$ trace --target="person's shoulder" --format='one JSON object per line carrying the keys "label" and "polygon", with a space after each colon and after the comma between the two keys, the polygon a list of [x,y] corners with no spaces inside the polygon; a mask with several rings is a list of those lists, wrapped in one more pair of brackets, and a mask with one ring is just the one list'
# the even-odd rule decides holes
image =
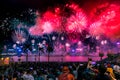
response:
{"label": "person's shoulder", "polygon": [[71,74],[66,75],[69,77],[67,78],[74,78],[74,76],[75,75]]}
{"label": "person's shoulder", "polygon": [[62,74],[61,74],[58,76],[59,80],[62,76]]}
{"label": "person's shoulder", "polygon": [[95,79],[96,80],[103,80],[103,79],[107,80],[111,80],[108,76],[104,74],[105,75],[98,74]]}
{"label": "person's shoulder", "polygon": [[110,76],[105,75],[104,78],[105,76],[105,80],[112,80],[108,77]]}
{"label": "person's shoulder", "polygon": [[27,77],[27,75],[25,74],[21,77]]}
{"label": "person's shoulder", "polygon": [[34,78],[31,74],[28,78],[31,80],[34,80]]}

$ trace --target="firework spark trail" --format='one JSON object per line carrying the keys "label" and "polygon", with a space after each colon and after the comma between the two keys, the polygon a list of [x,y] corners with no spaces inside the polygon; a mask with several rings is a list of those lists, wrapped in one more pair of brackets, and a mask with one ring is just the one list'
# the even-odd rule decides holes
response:
{"label": "firework spark trail", "polygon": [[68,34],[69,40],[74,43],[78,42],[80,39],[80,34],[78,33],[82,33],[82,31],[86,29],[88,24],[87,25],[87,21],[88,23],[87,18],[82,8],[81,8],[77,5],[73,3],[74,4],[69,5],[69,8],[72,9],[73,13],[68,19],[67,17],[66,30]]}
{"label": "firework spark trail", "polygon": [[[28,37],[28,35],[25,31],[20,28],[20,25],[18,25],[19,28],[13,32],[13,33],[12,37],[14,42],[17,43],[15,42],[19,41],[19,43],[25,43]],[[23,26],[23,25],[22,24],[22,26]]]}
{"label": "firework spark trail", "polygon": [[119,34],[120,36],[119,28],[120,30],[120,20],[119,22],[120,18],[119,15],[120,17],[120,6],[114,4],[110,4],[112,5],[108,5],[110,6],[108,7],[102,12],[100,14],[97,18],[99,19],[97,20],[90,25],[90,33],[94,35],[99,35],[103,34],[110,38],[120,38]]}
{"label": "firework spark trail", "polygon": [[[43,28],[46,32],[59,31],[60,28],[60,25],[61,25],[61,20],[60,19],[61,19],[61,16],[57,15],[56,13],[53,13],[53,12],[48,11],[43,15],[43,19],[42,19],[43,24],[45,23],[45,24],[48,23],[46,26],[44,25]],[[50,29],[49,27],[50,27],[50,24],[51,24],[51,28],[52,30],[49,31],[47,30],[49,28]],[[48,28],[47,28],[47,25],[48,25]],[[46,30],[47,30],[47,31]]]}
{"label": "firework spark trail", "polygon": [[[106,37],[113,38],[120,38],[120,31],[119,33],[120,25],[120,10],[120,6],[116,4],[105,3],[97,5],[97,8],[95,8],[92,10],[91,11],[93,14],[89,16],[89,15],[86,14],[83,7],[82,8],[78,5],[74,3],[70,4],[68,4],[62,8],[68,8],[72,11],[71,12],[69,17],[65,17],[66,22],[63,25],[62,23],[62,19],[64,16],[60,14],[64,14],[65,11],[63,11],[64,9],[59,8],[61,7],[54,7],[53,10],[48,10],[42,14],[40,12],[36,11],[36,14],[37,18],[35,20],[35,25],[29,28],[28,31],[31,36],[41,36],[46,33],[57,32],[66,32],[68,35],[70,37],[76,42],[80,39],[78,35],[84,30],[88,29],[90,31],[88,31],[92,36],[96,36],[105,35]],[[21,26],[17,26],[18,29]],[[63,27],[64,25],[64,29],[62,29]],[[88,11],[90,11],[89,9]],[[63,31],[64,30],[66,31]]]}
{"label": "firework spark trail", "polygon": [[45,33],[50,33],[54,31],[59,31],[61,23],[60,18],[60,16],[59,16],[54,13],[50,11],[48,11],[44,13],[42,18],[38,17],[40,16],[37,17],[35,26],[31,27],[29,30],[31,35],[39,35],[37,36],[42,35]]}
{"label": "firework spark trail", "polygon": [[87,19],[85,14],[82,9],[78,7],[79,6],[75,4],[71,4],[69,7],[74,10],[74,13],[76,14],[71,15],[70,18],[67,19],[66,30],[69,32],[82,32],[82,30],[84,30],[87,26]]}

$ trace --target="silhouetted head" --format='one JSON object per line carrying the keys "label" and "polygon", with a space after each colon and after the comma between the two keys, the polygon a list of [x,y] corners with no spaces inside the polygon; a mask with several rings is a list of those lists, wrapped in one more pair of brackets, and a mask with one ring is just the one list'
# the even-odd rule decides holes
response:
{"label": "silhouetted head", "polygon": [[106,71],[107,70],[105,66],[99,66],[99,72],[102,74],[104,74]]}
{"label": "silhouetted head", "polygon": [[63,66],[62,72],[65,73],[69,73],[70,71],[68,67],[69,66]]}

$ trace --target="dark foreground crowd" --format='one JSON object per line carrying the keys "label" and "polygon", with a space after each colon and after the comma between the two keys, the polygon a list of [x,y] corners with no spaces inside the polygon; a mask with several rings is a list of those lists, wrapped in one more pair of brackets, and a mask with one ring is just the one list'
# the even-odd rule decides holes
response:
{"label": "dark foreground crowd", "polygon": [[12,63],[9,65],[4,66],[0,66],[0,80],[120,80],[120,65],[116,63],[98,63],[94,64],[93,65],[92,60],[90,60],[86,63],[53,63],[55,62],[49,63],[44,63],[46,62],[42,63],[30,62],[22,63],[24,62],[16,63]]}

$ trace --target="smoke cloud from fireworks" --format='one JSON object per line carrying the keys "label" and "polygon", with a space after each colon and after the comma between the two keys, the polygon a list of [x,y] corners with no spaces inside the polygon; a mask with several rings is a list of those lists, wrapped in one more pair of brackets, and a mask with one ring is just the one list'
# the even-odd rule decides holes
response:
{"label": "smoke cloud from fireworks", "polygon": [[99,13],[98,18],[97,16],[95,22],[93,22],[90,26],[90,33],[94,35],[101,35],[101,34],[105,35],[110,38],[120,38],[119,34],[120,36],[119,28],[120,30],[120,16],[119,18],[120,14],[120,6],[119,5],[111,4],[108,6],[109,5],[104,6],[104,9],[102,6],[101,10],[103,10],[103,11]]}
{"label": "smoke cloud from fireworks", "polygon": [[[44,40],[48,43],[50,42],[52,46],[52,39],[53,41],[53,42],[57,41],[62,44],[65,43],[70,43],[70,48],[72,45],[72,48],[75,47],[78,42],[81,42],[81,46],[82,45],[89,47],[90,47],[91,50],[95,50],[95,47],[99,47],[99,48],[104,45],[106,49],[111,49],[113,43],[119,42],[120,38],[120,4],[118,3],[111,2],[108,0],[102,2],[101,0],[97,2],[94,1],[96,0],[91,0],[91,2],[84,1],[86,2],[85,4],[83,0],[83,4],[76,3],[70,2],[64,3],[66,4],[52,6],[48,6],[48,8],[42,11],[37,9],[34,10],[30,9],[28,11],[24,11],[20,13],[17,14],[18,17],[5,18],[0,26],[1,29],[4,33],[4,35],[8,35],[10,33],[6,34],[9,31],[13,32],[11,36],[12,36],[12,38],[15,43],[18,42],[22,44],[30,42],[29,41],[29,39],[37,39],[39,40],[35,42],[41,42],[42,44],[42,40]],[[8,28],[4,27],[6,26],[10,26]],[[82,46],[81,49],[79,50],[82,50]]]}
{"label": "smoke cloud from fireworks", "polygon": [[[70,34],[72,33],[77,34],[82,32],[82,31],[87,29],[89,33],[93,36],[96,36],[105,35],[105,36],[110,38],[111,39],[116,38],[114,39],[119,39],[120,37],[120,31],[119,33],[120,25],[120,6],[117,4],[112,4],[108,2],[100,4],[99,4],[87,11],[85,11],[84,7],[79,7],[81,6],[74,3],[68,4],[67,4],[61,8],[61,6],[57,7],[54,7],[53,10],[48,9],[43,13],[37,11],[37,18],[35,20],[35,25],[30,27],[29,30],[30,35],[35,36],[40,36],[46,33],[57,32],[62,32],[66,31],[66,33]],[[65,12],[65,8],[71,10],[71,13],[66,13],[71,15],[68,17],[66,17],[62,14],[67,14],[63,12]],[[90,15],[86,14],[88,13],[89,10]],[[63,17],[65,22],[63,24]],[[90,4],[93,5],[95,4]]]}
{"label": "smoke cloud from fireworks", "polygon": [[29,29],[30,34],[33,35],[40,36],[38,35],[43,35],[45,33],[50,33],[54,31],[58,31],[60,27],[61,23],[59,15],[56,14],[50,11],[48,11],[44,13],[42,17],[38,16],[36,19],[36,24],[32,27]]}

